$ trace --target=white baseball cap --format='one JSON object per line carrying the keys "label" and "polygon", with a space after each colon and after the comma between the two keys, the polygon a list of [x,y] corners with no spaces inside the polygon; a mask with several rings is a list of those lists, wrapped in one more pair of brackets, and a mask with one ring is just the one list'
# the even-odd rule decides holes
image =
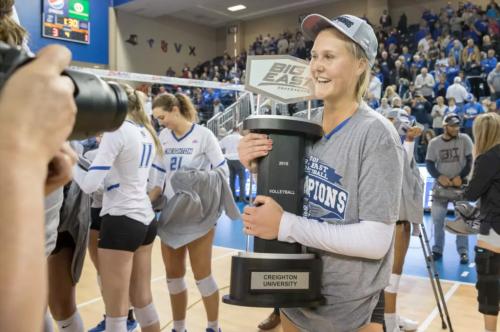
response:
{"label": "white baseball cap", "polygon": [[302,22],[302,30],[304,35],[313,41],[319,33],[326,28],[333,27],[345,35],[361,47],[364,51],[368,59],[371,66],[373,66],[377,54],[378,42],[373,28],[364,20],[358,17],[351,15],[344,15],[338,16],[332,19],[331,20],[319,14],[309,14]]}

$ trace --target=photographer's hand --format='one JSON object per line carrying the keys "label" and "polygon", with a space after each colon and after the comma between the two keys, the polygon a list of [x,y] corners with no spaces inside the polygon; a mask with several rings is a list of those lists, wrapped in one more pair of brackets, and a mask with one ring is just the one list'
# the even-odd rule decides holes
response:
{"label": "photographer's hand", "polygon": [[76,110],[76,105],[73,98],[74,86],[70,78],[61,75],[62,71],[70,64],[71,54],[66,48],[59,46],[49,46],[40,51],[37,58],[17,70],[7,81],[0,94],[0,130],[2,134],[0,138],[0,149],[18,154],[22,153],[30,156],[32,161],[47,165],[54,156],[71,132],[75,120]]}
{"label": "photographer's hand", "polygon": [[49,164],[48,174],[45,185],[45,194],[46,196],[51,193],[55,190],[69,182],[72,178],[72,169],[78,158],[76,154],[68,143],[64,143],[60,150],[56,154]]}
{"label": "photographer's hand", "polygon": [[[47,288],[46,259],[44,255],[44,198],[48,165],[70,133],[75,119],[76,107],[73,97],[74,85],[68,77],[62,77],[61,73],[71,60],[70,51],[60,46],[50,46],[41,51],[38,58],[20,68],[7,80],[0,93],[0,212],[4,222],[0,224],[0,260],[4,267],[0,271],[0,292],[4,300],[0,310],[0,320],[4,331],[38,331],[42,323],[42,314],[46,305]],[[12,319],[12,313],[23,312],[30,319]]]}

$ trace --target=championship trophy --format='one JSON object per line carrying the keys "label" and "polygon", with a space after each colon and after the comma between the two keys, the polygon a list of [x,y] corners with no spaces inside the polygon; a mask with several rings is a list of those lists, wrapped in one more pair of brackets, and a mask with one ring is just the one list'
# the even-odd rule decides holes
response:
{"label": "championship trophy", "polygon": [[[305,149],[307,144],[322,137],[322,126],[310,120],[311,105],[310,101],[311,93],[308,87],[308,62],[289,56],[249,56],[247,62],[245,89],[257,93],[255,114],[248,117],[243,123],[243,128],[251,132],[267,134],[273,141],[273,148],[268,155],[257,160],[257,195],[270,196],[280,204],[286,212],[302,215],[305,177]],[[232,257],[231,268],[230,294],[223,297],[223,302],[236,305],[255,307],[313,307],[325,303],[321,293],[321,284],[322,264],[321,259],[314,254],[304,252],[301,244],[254,238],[254,252],[249,252],[249,237],[247,237],[247,250]],[[259,115],[261,95],[286,103],[293,103],[307,100],[308,112],[306,118],[276,115]]]}

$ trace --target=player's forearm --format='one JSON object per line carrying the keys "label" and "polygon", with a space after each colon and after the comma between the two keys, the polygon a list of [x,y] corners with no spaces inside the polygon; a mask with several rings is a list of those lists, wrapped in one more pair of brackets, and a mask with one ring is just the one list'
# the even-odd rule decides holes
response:
{"label": "player's forearm", "polygon": [[162,193],[162,189],[159,187],[154,187],[148,194],[149,197],[151,201],[152,202],[156,201],[159,198]]}
{"label": "player's forearm", "polygon": [[32,155],[26,159],[27,154],[19,152],[13,153],[0,152],[0,243],[3,247],[0,251],[0,261],[2,265],[0,272],[0,295],[2,293],[0,309],[0,319],[3,331],[38,331],[41,325],[44,307],[46,300],[46,273],[44,251],[44,212],[43,199],[47,165],[42,161],[38,162]]}

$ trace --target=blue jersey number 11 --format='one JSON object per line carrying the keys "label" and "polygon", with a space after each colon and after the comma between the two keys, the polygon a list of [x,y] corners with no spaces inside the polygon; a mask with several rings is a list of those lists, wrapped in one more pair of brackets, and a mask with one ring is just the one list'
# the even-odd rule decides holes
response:
{"label": "blue jersey number 11", "polygon": [[151,160],[152,150],[152,144],[150,143],[143,143],[142,150],[141,159],[139,168],[145,168],[149,166],[150,158]]}

